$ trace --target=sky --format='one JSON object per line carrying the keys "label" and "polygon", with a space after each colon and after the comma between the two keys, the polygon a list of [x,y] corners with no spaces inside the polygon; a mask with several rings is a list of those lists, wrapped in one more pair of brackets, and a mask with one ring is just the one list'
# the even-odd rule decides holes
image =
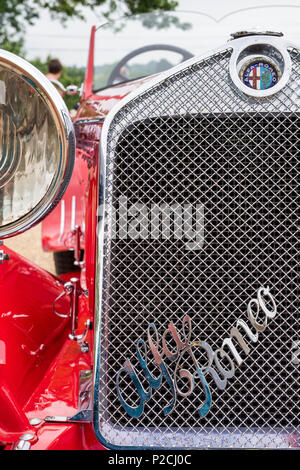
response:
{"label": "sky", "polygon": [[[199,53],[217,46],[223,43],[229,38],[229,34],[236,30],[253,27],[282,30],[290,40],[300,43],[300,0],[236,0],[192,0],[180,0],[178,10],[183,11],[197,11],[202,13],[199,23],[199,29],[195,38],[195,42],[198,46]],[[83,9],[86,20],[69,20],[65,28],[58,20],[52,20],[46,11],[41,11],[40,19],[34,25],[27,28],[25,46],[26,58],[31,59],[38,57],[45,59],[48,55],[59,58],[64,65],[71,65],[86,66],[91,25],[102,23],[103,19],[100,8],[96,14],[88,9]],[[121,50],[125,53],[137,47],[136,39],[140,36],[136,30],[130,35],[131,39],[127,36],[125,44],[124,38],[116,36],[117,43],[124,48]],[[104,47],[101,56],[105,62],[110,60],[110,52],[113,45],[111,39],[107,37],[104,45],[110,44],[110,47]],[[147,37],[143,36],[143,41],[147,43]],[[151,36],[149,36],[149,43],[153,42]],[[265,8],[265,6],[273,6],[273,8]],[[116,38],[112,38],[114,43]]]}

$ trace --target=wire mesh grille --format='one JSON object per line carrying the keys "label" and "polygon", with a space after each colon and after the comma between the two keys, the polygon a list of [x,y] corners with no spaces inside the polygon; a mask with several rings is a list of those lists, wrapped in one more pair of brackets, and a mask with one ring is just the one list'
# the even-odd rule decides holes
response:
{"label": "wire mesh grille", "polygon": [[[133,100],[118,112],[111,124],[107,143],[105,204],[106,216],[102,287],[100,378],[98,404],[101,432],[108,442],[115,445],[170,447],[296,447],[299,443],[299,366],[292,361],[292,346],[299,338],[299,314],[297,308],[298,240],[297,189],[300,116],[299,99],[300,60],[298,50],[290,50],[293,66],[290,82],[280,93],[264,100],[249,99],[233,88],[228,70],[231,52],[229,48],[177,73]],[[247,306],[259,288],[269,286],[278,308],[278,313],[255,343],[247,339],[250,353],[239,352],[243,361],[221,391],[210,374],[204,375],[213,397],[210,411],[202,418],[197,411],[206,398],[199,376],[195,376],[194,393],[176,396],[176,404],[170,414],[163,411],[172,401],[174,394],[166,377],[145,401],[141,415],[135,418],[127,412],[118,395],[118,388],[128,407],[137,408],[141,401],[136,384],[129,373],[120,373],[126,360],[130,362],[144,390],[149,392],[149,382],[138,358],[137,342],[148,350],[147,367],[154,378],[160,375],[147,342],[147,327],[154,322],[161,338],[171,321],[182,334],[182,319],[188,314],[192,321],[192,338],[198,363],[204,372],[207,356],[201,354],[196,342],[205,341],[216,351],[239,319],[247,321]],[[191,209],[191,235],[185,236],[180,219],[170,216],[167,207]],[[159,226],[152,231],[152,207],[160,207]],[[170,378],[176,375],[176,361],[165,361]],[[187,354],[180,367],[192,368],[191,357]],[[188,392],[188,381],[182,381],[183,392]]]}

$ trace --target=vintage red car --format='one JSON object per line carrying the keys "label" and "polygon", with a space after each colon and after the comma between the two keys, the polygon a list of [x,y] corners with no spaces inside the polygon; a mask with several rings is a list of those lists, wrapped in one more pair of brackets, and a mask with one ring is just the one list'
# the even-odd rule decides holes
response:
{"label": "vintage red car", "polygon": [[299,222],[298,218],[300,99],[300,48],[280,32],[247,30],[223,37],[216,21],[205,41],[200,32],[207,18],[197,13],[157,12],[92,28],[86,73],[79,105],[72,119],[62,99],[48,79],[27,62],[7,52],[0,52],[0,237],[1,241],[27,230],[43,219],[43,249],[54,253],[57,271],[56,277],[3,245],[0,254],[0,445],[6,450],[108,449],[299,448],[299,353],[300,349],[298,285]]}

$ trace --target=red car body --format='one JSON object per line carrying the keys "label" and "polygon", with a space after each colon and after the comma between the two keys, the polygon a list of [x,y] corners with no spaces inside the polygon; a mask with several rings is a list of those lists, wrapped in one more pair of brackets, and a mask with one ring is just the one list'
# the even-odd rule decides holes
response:
{"label": "red car body", "polygon": [[[79,377],[92,369],[93,329],[89,331],[85,341],[89,344],[88,352],[82,352],[79,345],[68,337],[70,330],[70,320],[55,315],[53,311],[54,302],[64,290],[64,283],[75,275],[71,272],[57,278],[6,247],[10,260],[2,266],[0,273],[1,292],[6,292],[5,296],[1,295],[0,306],[0,445],[8,451],[26,441],[32,450],[77,449],[104,449],[94,435],[92,422],[68,422],[68,418],[75,416],[81,406],[79,402],[84,401],[84,409],[89,408],[91,383],[82,391]],[[84,85],[84,90],[74,123],[76,139],[76,161],[71,181],[62,200],[50,215],[44,220],[42,244],[45,251],[63,251],[74,248],[73,226],[81,227],[80,245],[84,252],[84,267],[75,273],[83,287],[90,293],[87,300],[83,295],[79,299],[78,332],[89,318],[93,322],[94,314],[95,254],[97,227],[98,170],[99,141],[104,118],[111,108],[132,90],[140,85],[139,81],[114,87],[96,95],[92,91],[92,82],[95,27],[92,27],[88,65]],[[69,308],[67,295],[59,301],[58,309],[63,311]],[[64,218],[63,226],[61,220],[63,211]]]}

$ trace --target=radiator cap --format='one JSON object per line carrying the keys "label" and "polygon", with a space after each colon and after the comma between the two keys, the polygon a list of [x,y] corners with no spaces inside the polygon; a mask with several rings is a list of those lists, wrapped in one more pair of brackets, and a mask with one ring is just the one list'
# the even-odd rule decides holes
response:
{"label": "radiator cap", "polygon": [[268,31],[258,31],[252,30],[254,31],[240,31],[233,33],[230,35],[232,39],[238,39],[243,37],[254,36],[265,36],[282,37],[284,33],[280,32]]}
{"label": "radiator cap", "polygon": [[272,96],[283,88],[289,80],[292,66],[290,54],[287,49],[287,44],[281,37],[269,36],[262,32],[263,36],[257,34],[236,38],[232,43],[232,52],[230,60],[229,70],[231,78],[236,87],[245,94],[257,98],[266,98]]}

